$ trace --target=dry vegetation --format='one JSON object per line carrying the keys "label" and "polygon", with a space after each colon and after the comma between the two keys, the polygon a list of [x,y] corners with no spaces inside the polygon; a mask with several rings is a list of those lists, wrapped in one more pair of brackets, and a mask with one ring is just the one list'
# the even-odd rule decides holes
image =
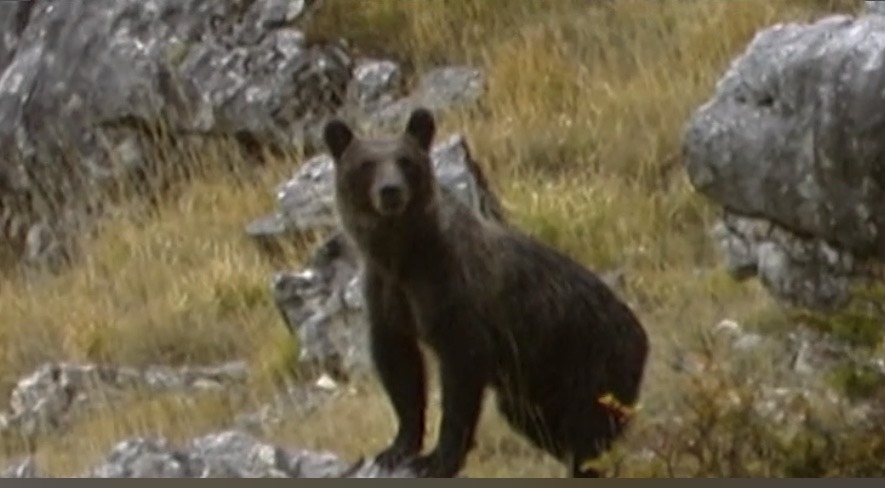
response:
{"label": "dry vegetation", "polygon": [[[591,2],[584,0],[493,2],[486,0],[371,1],[329,0],[312,23],[313,34],[344,35],[365,52],[394,57],[417,69],[439,63],[465,62],[480,65],[488,76],[488,91],[479,106],[445,115],[442,131],[464,130],[516,224],[599,270],[621,265],[627,270],[624,294],[638,310],[651,333],[654,345],[640,418],[623,450],[634,456],[652,443],[667,452],[650,461],[620,463],[620,476],[850,474],[876,465],[876,445],[865,444],[815,472],[805,457],[788,446],[738,455],[734,446],[765,430],[717,403],[738,373],[723,366],[712,386],[680,377],[670,365],[679,350],[701,350],[701,332],[725,317],[747,324],[787,322],[786,316],[756,283],[736,284],[725,275],[706,233],[713,212],[691,189],[679,164],[679,136],[688,114],[710,94],[716,80],[758,29],[779,21],[811,19],[832,10],[852,11],[859,2],[626,0]],[[272,268],[242,234],[243,223],[273,207],[272,187],[292,172],[300,158],[294,155],[245,174],[209,170],[175,194],[165,196],[155,212],[127,206],[106,224],[100,236],[86,244],[86,260],[58,276],[31,280],[9,276],[0,285],[0,398],[5,398],[15,380],[45,360],[67,359],[132,365],[202,363],[237,357],[247,358],[255,370],[249,390],[206,395],[187,403],[170,396],[134,397],[128,403],[79,419],[67,433],[34,440],[33,449],[45,468],[60,474],[75,472],[100,457],[116,440],[129,435],[162,435],[180,439],[224,425],[234,413],[271,395],[279,381],[293,376],[294,347],[269,299],[267,284]],[[290,445],[335,450],[350,456],[372,452],[385,444],[393,429],[389,407],[373,383],[353,395],[341,397],[308,419],[294,419],[275,435]],[[563,469],[513,436],[489,408],[465,474],[472,476],[560,476]],[[684,423],[661,429],[655,413],[685,408]],[[193,156],[203,167],[234,157],[222,147]],[[0,452],[15,456],[24,448],[20,440],[4,439]],[[750,366],[755,375],[768,375],[767,356]],[[289,265],[296,267],[303,245],[294,246]]]}

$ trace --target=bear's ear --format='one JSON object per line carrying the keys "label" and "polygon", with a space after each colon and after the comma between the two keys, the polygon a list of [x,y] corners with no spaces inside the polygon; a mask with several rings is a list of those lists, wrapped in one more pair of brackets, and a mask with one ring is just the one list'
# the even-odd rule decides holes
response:
{"label": "bear's ear", "polygon": [[330,120],[325,126],[323,133],[323,140],[334,160],[338,160],[353,140],[354,135],[348,124],[338,118]]}
{"label": "bear's ear", "polygon": [[429,152],[436,131],[434,116],[427,108],[419,107],[414,110],[411,114],[406,125],[406,133],[413,137],[422,149]]}

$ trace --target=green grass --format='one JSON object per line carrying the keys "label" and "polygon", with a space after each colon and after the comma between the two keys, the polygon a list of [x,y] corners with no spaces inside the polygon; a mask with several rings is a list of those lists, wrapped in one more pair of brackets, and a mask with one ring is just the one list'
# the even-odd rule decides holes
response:
{"label": "green grass", "polygon": [[[843,473],[858,472],[873,461],[855,452],[815,449],[818,438],[808,439],[808,449],[794,451],[768,437],[771,426],[754,421],[745,404],[752,395],[734,377],[769,380],[768,356],[758,355],[755,367],[738,373],[713,368],[700,378],[689,378],[670,367],[674,358],[686,352],[702,354],[697,338],[724,317],[743,322],[768,317],[770,322],[788,324],[788,318],[756,282],[734,283],[721,267],[707,231],[715,210],[689,186],[679,160],[681,131],[690,112],[712,94],[713,84],[759,29],[780,21],[815,19],[829,11],[849,11],[860,2],[619,0],[614,2],[520,0],[506,7],[487,0],[374,0],[370,2],[328,0],[312,20],[310,38],[342,34],[369,55],[392,57],[404,63],[410,75],[435,64],[469,63],[483,68],[489,88],[479,105],[446,113],[439,132],[463,131],[515,224],[598,270],[625,267],[625,294],[648,327],[653,347],[637,426],[607,461],[620,476]],[[201,363],[244,357],[254,369],[249,390],[203,395],[189,403],[173,397],[138,395],[101,413],[78,417],[68,432],[35,440],[34,450],[44,470],[59,474],[76,472],[102,455],[116,440],[129,435],[161,435],[180,439],[226,425],[234,413],[271,396],[281,380],[292,376],[296,349],[269,299],[268,280],[273,267],[242,234],[245,222],[272,209],[272,187],[291,173],[299,158],[294,154],[253,170],[206,170],[176,191],[162,194],[156,212],[125,205],[85,247],[85,260],[57,276],[28,281],[13,276],[0,285],[0,396],[6,396],[15,380],[46,360],[65,359],[133,365]],[[392,413],[376,382],[370,381],[304,419],[292,419],[274,433],[274,440],[298,447],[328,449],[353,457],[380,449],[393,433]],[[488,405],[465,473],[470,476],[561,476],[564,469],[517,438]],[[156,153],[160,162],[186,157],[202,169],[240,160],[222,143],[185,156],[163,144]],[[876,453],[882,437],[862,436],[833,420],[843,446],[854,445],[857,452]],[[0,439],[0,458],[22,453],[20,441]],[[289,266],[296,267],[312,237],[289,248]],[[817,469],[822,451],[830,457],[827,470]],[[433,404],[429,437],[433,438],[437,411]],[[731,393],[745,400],[723,405]]]}

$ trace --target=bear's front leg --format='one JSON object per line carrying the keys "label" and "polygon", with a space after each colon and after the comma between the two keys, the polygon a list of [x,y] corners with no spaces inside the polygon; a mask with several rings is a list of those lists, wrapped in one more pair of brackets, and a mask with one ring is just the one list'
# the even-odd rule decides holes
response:
{"label": "bear's front leg", "polygon": [[460,471],[473,444],[476,427],[478,423],[486,380],[486,370],[480,362],[471,358],[471,354],[465,352],[471,348],[469,344],[463,350],[438,350],[442,393],[442,416],[437,446],[428,455],[417,457],[408,464],[418,477],[440,478],[455,477]]}
{"label": "bear's front leg", "polygon": [[374,463],[389,470],[419,454],[422,446],[425,423],[426,389],[424,363],[418,344],[414,326],[414,321],[404,296],[374,273],[368,272],[365,277],[365,294],[370,330],[370,349],[375,368],[384,389],[393,407],[398,425],[396,436],[390,445],[375,456]]}
{"label": "bear's front leg", "polygon": [[392,469],[420,453],[424,434],[426,394],[423,361],[416,341],[403,336],[382,333],[373,333],[373,342],[372,347],[375,365],[382,384],[393,407],[398,425],[396,434],[392,444],[375,456],[375,463],[386,469]]}

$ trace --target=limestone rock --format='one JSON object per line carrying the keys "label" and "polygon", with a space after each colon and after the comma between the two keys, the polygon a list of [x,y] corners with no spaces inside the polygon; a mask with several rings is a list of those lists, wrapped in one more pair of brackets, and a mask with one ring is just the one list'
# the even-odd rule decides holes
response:
{"label": "limestone rock", "polygon": [[686,128],[683,149],[685,166],[695,189],[723,208],[723,218],[714,231],[733,274],[741,279],[757,275],[774,295],[787,303],[823,309],[837,308],[847,301],[849,284],[856,278],[883,280],[882,267],[885,260],[885,56],[885,17],[878,15],[849,16],[833,15],[809,24],[784,23],[761,30],[720,79],[711,98],[694,113]]}

